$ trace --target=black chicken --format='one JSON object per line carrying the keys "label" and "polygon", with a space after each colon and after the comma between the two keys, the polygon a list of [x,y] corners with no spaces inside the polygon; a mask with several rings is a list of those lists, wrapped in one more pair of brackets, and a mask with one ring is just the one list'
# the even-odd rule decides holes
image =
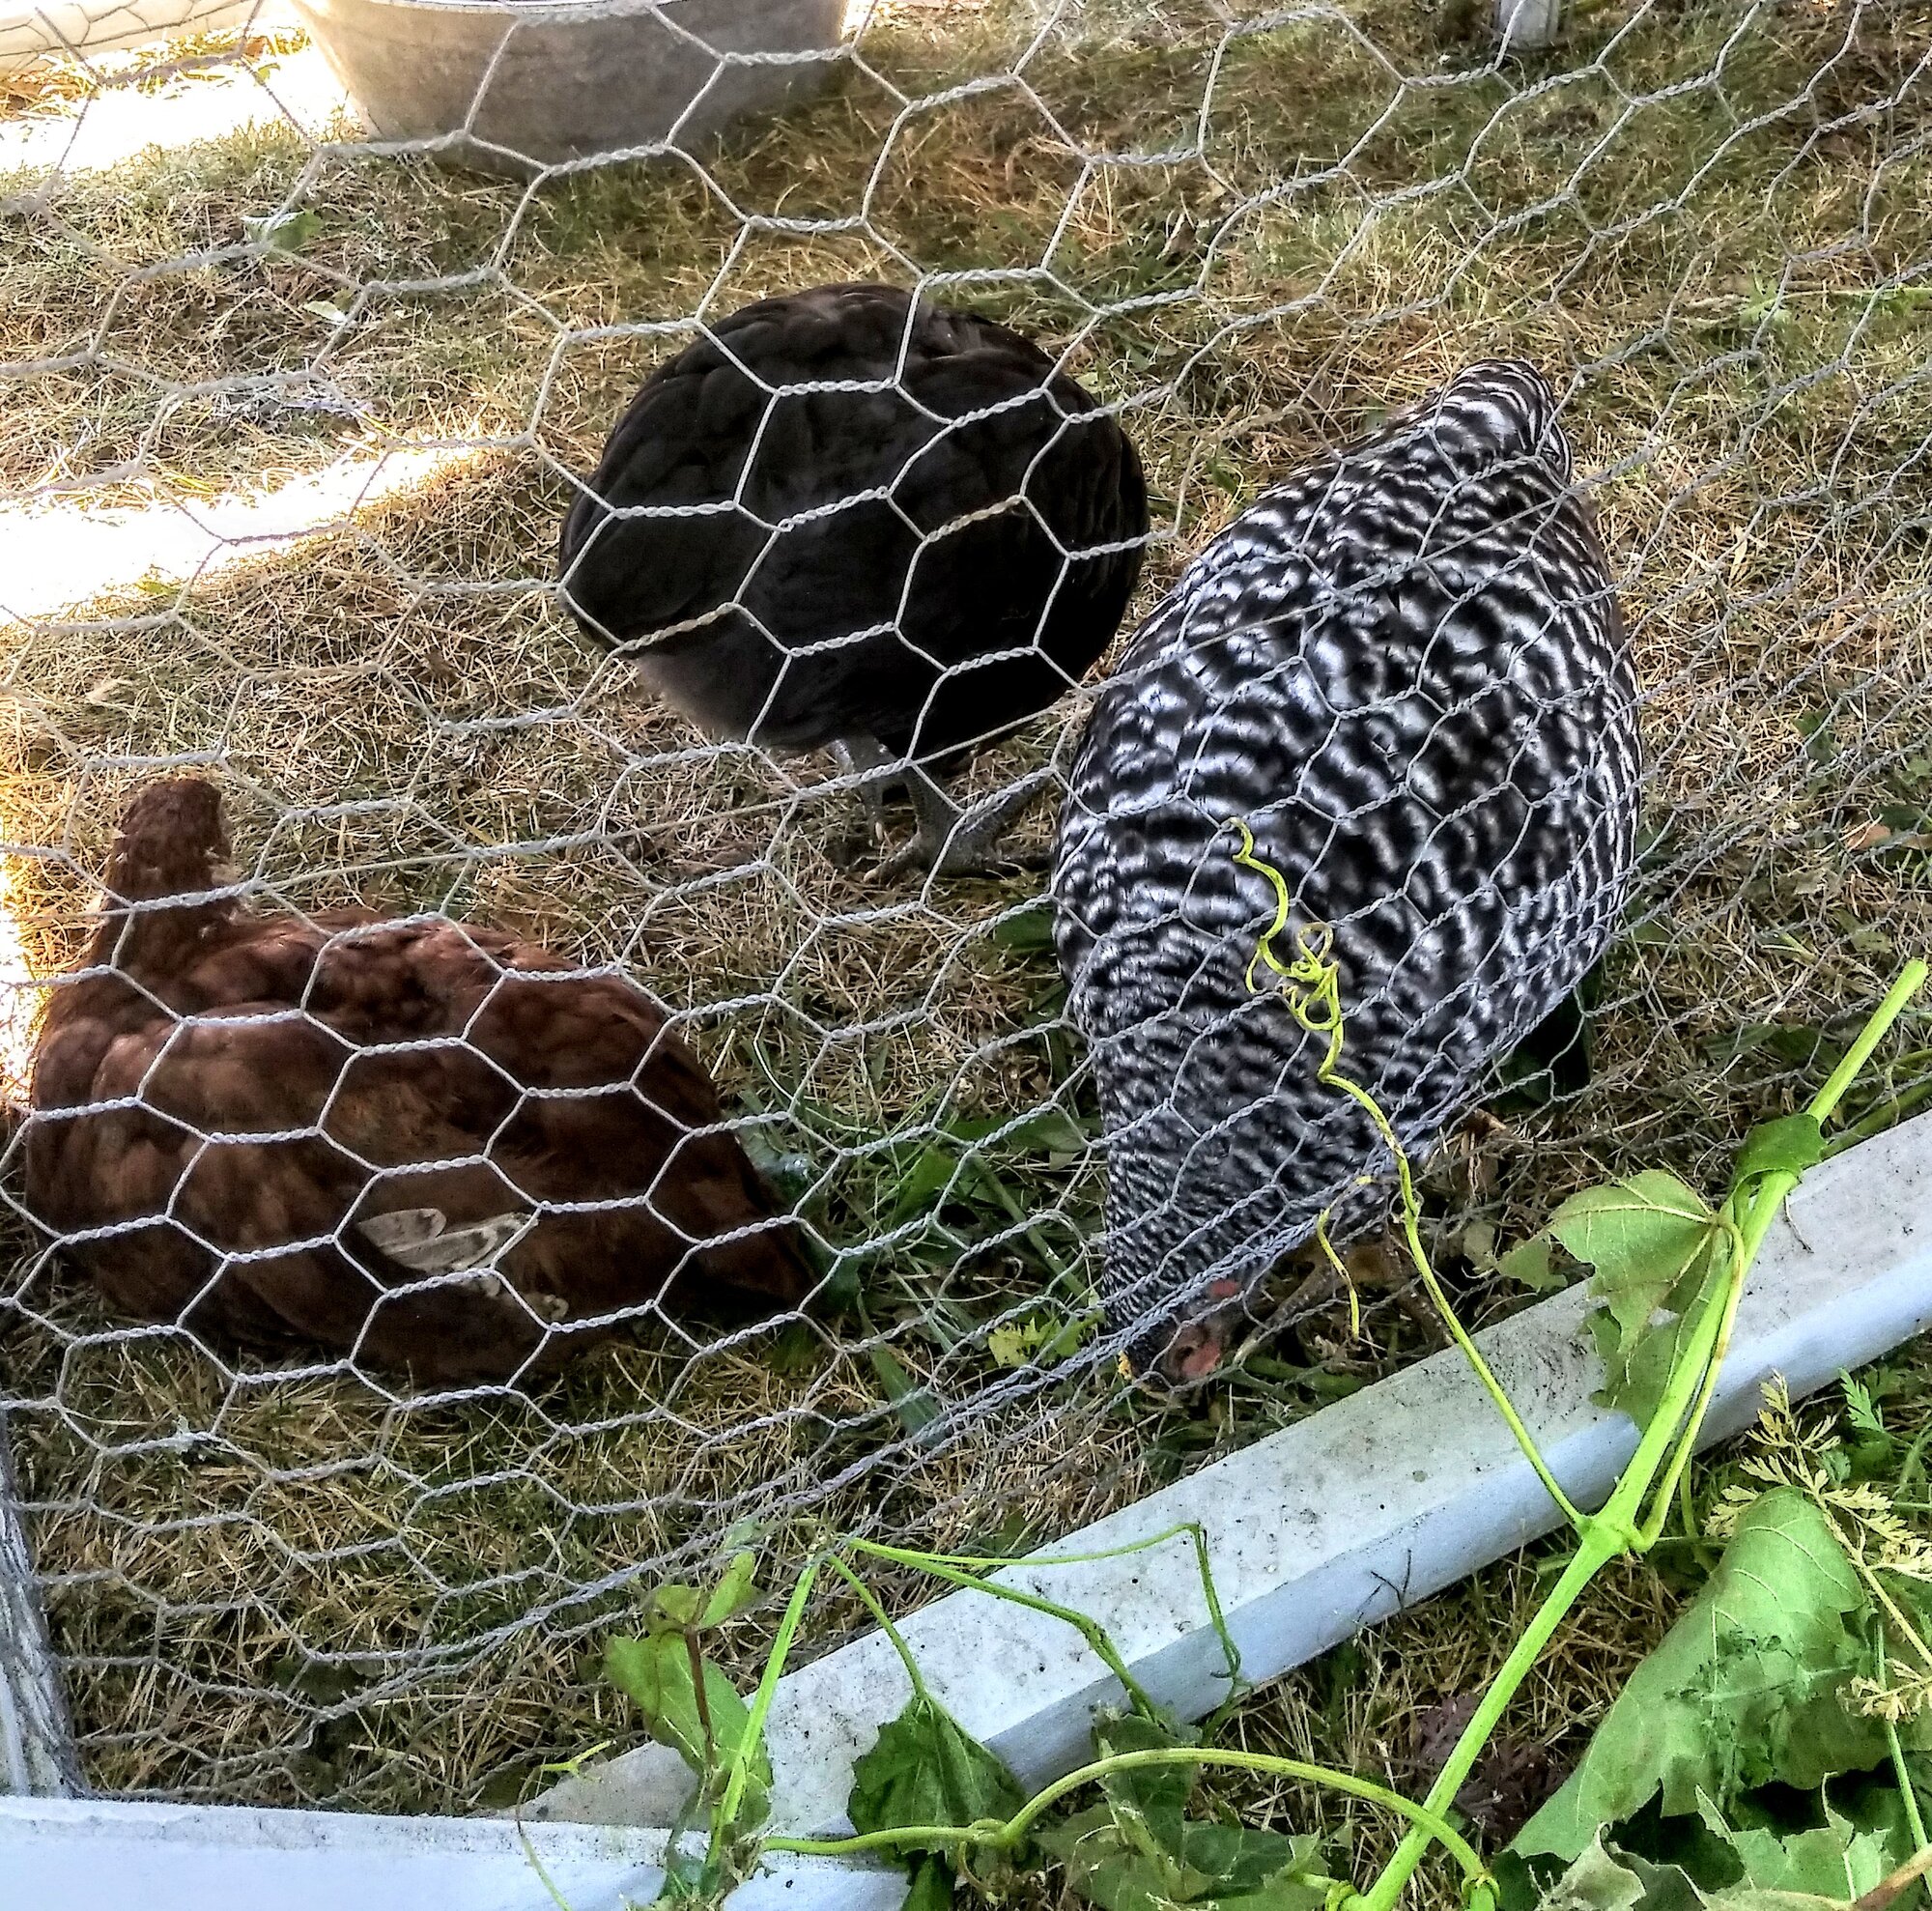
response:
{"label": "black chicken", "polygon": [[1236,864],[1242,822],[1293,898],[1281,953],[1312,923],[1331,927],[1347,1038],[1339,1070],[1376,1097],[1407,1152],[1424,1150],[1479,1088],[1485,1072],[1561,1001],[1599,957],[1621,916],[1633,864],[1639,770],[1633,678],[1611,581],[1588,507],[1574,492],[1551,390],[1532,367],[1512,361],[1472,365],[1434,396],[1269,492],[1209,545],[1134,637],[1080,747],[1056,842],[1056,935],[1074,1016],[1092,1039],[1109,1154],[1106,1303],[1135,1369],[1161,1354],[1174,1378],[1208,1372],[1248,1289],[1329,1210],[1336,1238],[1364,1233],[1384,1210],[1390,1158],[1365,1112],[1316,1074],[1325,1053],[1277,990],[1246,978],[1277,899],[1264,871]]}
{"label": "black chicken", "polygon": [[904,780],[919,821],[917,839],[891,863],[958,872],[982,866],[1007,822],[1044,784],[1037,776],[963,814],[934,780],[1062,696],[1097,659],[1118,629],[1140,568],[1149,517],[1139,458],[1116,419],[1037,347],[1001,325],[879,285],[850,283],[762,300],[737,311],[653,374],[611,435],[601,463],[568,514],[559,549],[563,598],[587,633],[634,657],[649,684],[705,731],[790,753],[836,747],[851,771]]}

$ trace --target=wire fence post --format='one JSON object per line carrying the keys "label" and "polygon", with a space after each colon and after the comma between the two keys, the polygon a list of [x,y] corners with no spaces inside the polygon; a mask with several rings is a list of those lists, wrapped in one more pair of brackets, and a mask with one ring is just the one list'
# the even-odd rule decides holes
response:
{"label": "wire fence post", "polygon": [[1562,24],[1562,0],[1495,0],[1496,36],[1506,51],[1545,48],[1555,42]]}
{"label": "wire fence post", "polygon": [[46,1797],[77,1796],[83,1792],[62,1689],[48,1638],[32,1557],[21,1518],[5,1415],[0,1413],[0,1789],[12,1794]]}

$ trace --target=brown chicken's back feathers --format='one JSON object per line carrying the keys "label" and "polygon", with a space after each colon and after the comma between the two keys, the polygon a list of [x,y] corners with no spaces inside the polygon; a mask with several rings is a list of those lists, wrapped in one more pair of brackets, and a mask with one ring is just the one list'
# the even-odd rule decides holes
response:
{"label": "brown chicken's back feathers", "polygon": [[[477,927],[337,910],[306,919],[258,919],[210,892],[224,843],[217,794],[203,781],[181,778],[149,786],[129,808],[107,873],[108,910],[77,976],[55,990],[39,1041],[25,1151],[27,1207],[123,1312],[264,1352],[303,1342],[440,1386],[548,1370],[661,1303],[668,1312],[717,1298],[763,1315],[798,1306],[812,1285],[795,1235],[724,1122],[713,1083],[651,1001],[620,975],[580,973],[547,950]],[[451,1267],[450,1240],[488,1224],[482,1267]]]}

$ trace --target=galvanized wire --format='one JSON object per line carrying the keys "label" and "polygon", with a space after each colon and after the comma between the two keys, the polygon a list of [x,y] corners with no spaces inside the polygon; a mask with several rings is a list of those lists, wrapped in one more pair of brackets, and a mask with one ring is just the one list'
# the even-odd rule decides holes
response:
{"label": "galvanized wire", "polygon": [[[1589,1067],[1519,1079],[1432,1164],[1433,1239],[1473,1313],[1515,1302],[1492,1259],[1580,1179],[1651,1161],[1708,1175],[1751,1119],[1793,1104],[1932,923],[1932,708],[1931,25],[1908,4],[1608,4],[1574,11],[1553,47],[1509,57],[1455,7],[880,1],[799,68],[789,104],[618,157],[525,167],[500,141],[394,140],[359,128],[300,33],[264,21],[176,47],[18,70],[0,132],[0,357],[10,391],[0,819],[20,961],[41,981],[76,959],[119,808],[151,776],[192,767],[223,787],[248,906],[273,915],[355,902],[512,928],[650,988],[717,1075],[745,1142],[807,1224],[825,1281],[816,1302],[776,1332],[642,1318],[631,1343],[552,1382],[428,1399],[349,1361],[246,1359],[109,1313],[15,1206],[0,1378],[31,1541],[91,1783],[117,1793],[417,1809],[502,1805],[550,1758],[630,1729],[586,1659],[650,1589],[753,1539],[773,1578],[827,1531],[853,1528],[1000,1550],[1045,1539],[1435,1345],[1412,1292],[1389,1280],[1267,1339],[1239,1376],[1178,1407],[1128,1395],[1089,1356],[1103,1155],[1034,877],[884,880],[833,855],[860,814],[853,779],[831,762],[704,741],[577,635],[555,601],[554,528],[618,408],[649,368],[749,298],[867,275],[990,311],[1037,336],[1116,412],[1147,459],[1156,519],[1137,617],[1213,530],[1265,484],[1479,357],[1520,352],[1551,377],[1620,580],[1646,704],[1647,849],[1637,907],[1592,991]],[[1089,700],[1076,692],[979,766],[978,790],[1045,769],[1049,793],[1020,835],[1038,846]],[[1924,1100],[1932,1053],[1911,1030],[1852,1120],[1876,1128]],[[39,991],[15,971],[13,1071]],[[828,1605],[818,1639],[863,1618]]]}

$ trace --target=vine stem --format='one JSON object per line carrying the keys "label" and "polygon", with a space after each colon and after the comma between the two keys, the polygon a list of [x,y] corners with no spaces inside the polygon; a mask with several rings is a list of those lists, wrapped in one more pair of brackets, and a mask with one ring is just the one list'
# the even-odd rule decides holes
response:
{"label": "vine stem", "polygon": [[[915,1564],[929,1572],[941,1567],[961,1569],[973,1576],[971,1585],[991,1596],[1010,1596],[1009,1590],[979,1576],[1022,1565],[1031,1568],[1052,1568],[1106,1562],[1151,1551],[1181,1536],[1190,1540],[1201,1581],[1206,1610],[1226,1662],[1231,1700],[1239,1689],[1241,1655],[1228,1626],[1213,1576],[1206,1530],[1200,1521],[1180,1522],[1152,1534],[1113,1547],[1076,1553],[1038,1553],[1022,1555],[996,1555],[919,1552],[909,1549],[891,1549],[895,1563]],[[855,1540],[849,1543],[860,1550],[876,1551],[876,1545]],[[1056,1613],[1072,1623],[1071,1614]],[[856,1587],[860,1583],[847,1572]]]}
{"label": "vine stem", "polygon": [[726,1844],[737,1829],[736,1822],[751,1777],[752,1764],[761,1749],[766,1720],[786,1660],[803,1620],[804,1612],[823,1562],[815,1557],[806,1566],[788,1600],[749,1711],[749,1717],[732,1757],[722,1799],[713,1819],[708,1860],[715,1867],[723,1861]]}
{"label": "vine stem", "polygon": [[[1261,933],[1246,971],[1246,986],[1254,992],[1256,965],[1264,963],[1284,981],[1283,997],[1300,1027],[1325,1042],[1325,1055],[1315,1070],[1318,1081],[1350,1097],[1369,1118],[1397,1166],[1404,1236],[1411,1259],[1438,1315],[1505,1422],[1538,1479],[1571,1525],[1580,1533],[1586,1523],[1550,1471],[1509,1397],[1461,1322],[1439,1283],[1419,1234],[1419,1208],[1407,1155],[1383,1110],[1370,1092],[1341,1072],[1338,1066],[1345,1044],[1345,1017],[1340,1002],[1340,966],[1332,957],[1332,932],[1326,926],[1310,923],[1297,931],[1295,958],[1284,962],[1274,946],[1290,926],[1293,902],[1286,880],[1276,868],[1255,855],[1255,840],[1245,820],[1230,818],[1241,839],[1233,862],[1264,877],[1274,893],[1275,910],[1270,926]],[[1351,1332],[1359,1329],[1358,1298],[1345,1268],[1327,1238],[1324,1212],[1316,1222],[1316,1239],[1348,1282],[1350,1298]]]}
{"label": "vine stem", "polygon": [[896,1827],[839,1840],[772,1839],[764,1841],[764,1850],[831,1857],[935,1843],[969,1843],[1007,1850],[1016,1847],[1038,1819],[1064,1797],[1085,1786],[1127,1770],[1177,1765],[1253,1771],[1346,1792],[1406,1817],[1448,1850],[1474,1885],[1488,1885],[1491,1876],[1476,1852],[1439,1812],[1355,1775],[1271,1754],[1187,1747],[1169,1747],[1116,1754],[1068,1773],[1030,1798],[1012,1817],[974,1825]]}
{"label": "vine stem", "polygon": [[[1726,1205],[1726,1216],[1734,1219],[1735,1255],[1726,1308],[1688,1426],[1641,1534],[1644,1547],[1654,1543],[1667,1520],[1669,1499],[1687,1469],[1726,1355],[1747,1270],[1752,1265],[1768,1230],[1801,1178],[1795,1172],[1777,1171],[1763,1175],[1739,1211],[1736,1197]],[[1805,1110],[1821,1127],[1831,1118],[1882,1038],[1925,981],[1929,970],[1924,960],[1910,961]]]}
{"label": "vine stem", "polygon": [[931,1694],[925,1685],[915,1657],[897,1627],[880,1601],[855,1571],[835,1554],[828,1554],[824,1563],[849,1585],[896,1652],[917,1698],[931,1703]]}
{"label": "vine stem", "polygon": [[1442,1288],[1421,1241],[1417,1218],[1419,1211],[1408,1159],[1385,1115],[1369,1093],[1326,1065],[1318,1072],[1319,1079],[1345,1092],[1368,1113],[1396,1160],[1405,1236],[1411,1259],[1441,1321],[1499,1412],[1539,1479],[1567,1521],[1580,1532],[1587,1519],[1573,1503],[1554,1477],[1510,1398],[1461,1322]]}
{"label": "vine stem", "polygon": [[[1670,1375],[1663,1396],[1603,1511],[1583,1518],[1577,1550],[1490,1686],[1423,1802],[1437,1816],[1446,1813],[1511,1700],[1554,1633],[1595,1576],[1612,1560],[1655,1541],[1636,1521],[1646,1496],[1667,1460],[1666,1493],[1687,1465],[1710,1401],[1746,1276],[1774,1216],[1798,1181],[1796,1174],[1780,1171],[1763,1176],[1746,1204],[1741,1225],[1723,1219],[1733,1243],[1728,1278],[1707,1299]],[[1927,963],[1916,958],[1908,964],[1807,1109],[1823,1125],[1888,1030],[1927,978]],[[1416,1820],[1385,1868],[1358,1902],[1357,1911],[1392,1911],[1434,1839]]]}
{"label": "vine stem", "polygon": [[[1927,1845],[1926,1832],[1913,1782],[1894,1720],[1887,1715],[1882,1721],[1889,1758],[1900,1792],[1909,1827],[1914,1839],[1915,1849],[1921,1850]],[[1877,1657],[1878,1682],[1882,1690],[1889,1684],[1888,1658],[1883,1631],[1881,1626]]]}
{"label": "vine stem", "polygon": [[937,1556],[853,1537],[845,1543],[855,1552],[924,1572],[957,1587],[976,1590],[1059,1619],[1074,1628],[1122,1686],[1135,1709],[1151,1719],[1158,1716],[1158,1708],[1126,1666],[1125,1660],[1104,1628],[1088,1615],[1063,1604],[956,1569]]}

